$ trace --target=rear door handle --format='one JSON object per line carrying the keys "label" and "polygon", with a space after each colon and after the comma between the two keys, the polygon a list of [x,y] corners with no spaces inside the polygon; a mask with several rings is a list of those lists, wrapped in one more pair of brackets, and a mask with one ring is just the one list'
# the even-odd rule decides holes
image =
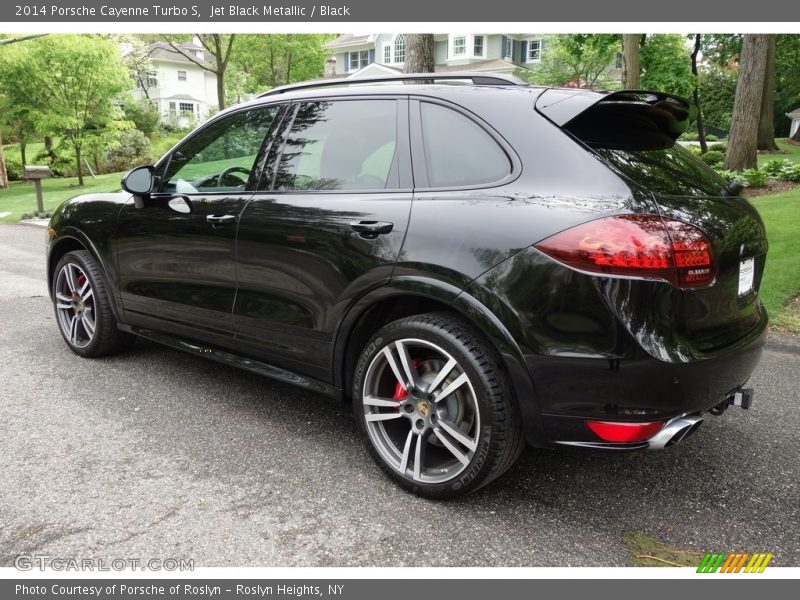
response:
{"label": "rear door handle", "polygon": [[359,233],[362,238],[373,239],[379,235],[389,233],[393,230],[393,222],[375,221],[359,221],[350,223],[351,228],[355,231]]}
{"label": "rear door handle", "polygon": [[208,222],[215,226],[223,225],[231,223],[236,220],[236,215],[208,215],[206,218],[207,222]]}

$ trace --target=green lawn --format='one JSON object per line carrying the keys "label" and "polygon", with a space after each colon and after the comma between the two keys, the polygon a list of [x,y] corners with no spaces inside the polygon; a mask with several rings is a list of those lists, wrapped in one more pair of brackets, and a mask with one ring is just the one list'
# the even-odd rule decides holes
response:
{"label": "green lawn", "polygon": [[751,201],[758,209],[766,225],[769,248],[768,258],[761,289],[762,299],[769,313],[773,326],[800,330],[800,312],[794,302],[787,306],[788,301],[800,294],[800,188],[785,193],[755,198]]}
{"label": "green lawn", "polygon": [[[51,178],[43,181],[43,194],[45,210],[53,210],[66,200],[74,196],[86,193],[115,191],[120,189],[120,181],[124,173],[114,173],[97,176],[95,180],[87,175],[84,179],[85,184],[82,188],[77,186],[77,178]],[[15,222],[21,219],[21,214],[36,211],[36,198],[33,184],[25,182],[11,182],[7,190],[0,190],[0,213],[7,212],[12,214],[0,218],[0,222]]]}
{"label": "green lawn", "polygon": [[759,167],[763,167],[768,162],[774,160],[780,160],[787,159],[794,162],[800,162],[800,144],[788,143],[786,139],[777,139],[776,143],[780,149],[780,152],[758,152],[758,163]]}

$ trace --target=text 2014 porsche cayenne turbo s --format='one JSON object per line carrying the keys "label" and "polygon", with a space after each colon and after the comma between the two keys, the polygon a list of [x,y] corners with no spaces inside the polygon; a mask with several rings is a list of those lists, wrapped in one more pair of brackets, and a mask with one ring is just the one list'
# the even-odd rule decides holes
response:
{"label": "text 2014 porsche cayenne turbo s", "polygon": [[358,80],[357,86],[321,81],[279,88],[214,116],[154,165],[132,170],[123,181],[123,192],[80,196],[63,204],[52,217],[48,246],[49,283],[60,331],[73,352],[92,358],[123,350],[140,336],[317,391],[351,399],[358,427],[377,464],[403,487],[430,498],[466,495],[496,478],[513,464],[524,446],[566,445],[615,450],[662,448],[682,441],[699,426],[705,412],[720,413],[730,404],[749,406],[752,391],[743,388],[760,358],[768,319],[758,295],[767,249],[763,222],[735,184],[724,181],[674,141],[693,118],[691,104],[659,92],[626,91],[611,93],[533,87],[505,77],[465,73]]}

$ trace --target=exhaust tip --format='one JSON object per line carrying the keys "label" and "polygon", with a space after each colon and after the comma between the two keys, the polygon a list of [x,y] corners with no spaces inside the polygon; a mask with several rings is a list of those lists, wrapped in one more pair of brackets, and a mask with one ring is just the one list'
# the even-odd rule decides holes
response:
{"label": "exhaust tip", "polygon": [[648,440],[648,448],[656,450],[661,449],[675,445],[683,441],[696,432],[702,424],[703,418],[696,415],[688,415],[678,417],[666,423],[663,429],[657,433]]}

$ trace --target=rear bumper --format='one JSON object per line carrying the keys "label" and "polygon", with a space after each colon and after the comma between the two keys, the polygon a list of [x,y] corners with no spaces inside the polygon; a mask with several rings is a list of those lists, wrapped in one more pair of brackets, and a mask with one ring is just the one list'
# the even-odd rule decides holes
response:
{"label": "rear bumper", "polygon": [[586,425],[586,419],[624,422],[669,421],[685,415],[698,415],[723,402],[735,391],[744,386],[760,359],[767,333],[766,318],[759,326],[725,352],[709,359],[680,363],[665,362],[654,358],[629,359],[571,358],[527,356],[526,361],[542,406],[542,425],[547,442],[577,442],[596,443],[601,441]]}

